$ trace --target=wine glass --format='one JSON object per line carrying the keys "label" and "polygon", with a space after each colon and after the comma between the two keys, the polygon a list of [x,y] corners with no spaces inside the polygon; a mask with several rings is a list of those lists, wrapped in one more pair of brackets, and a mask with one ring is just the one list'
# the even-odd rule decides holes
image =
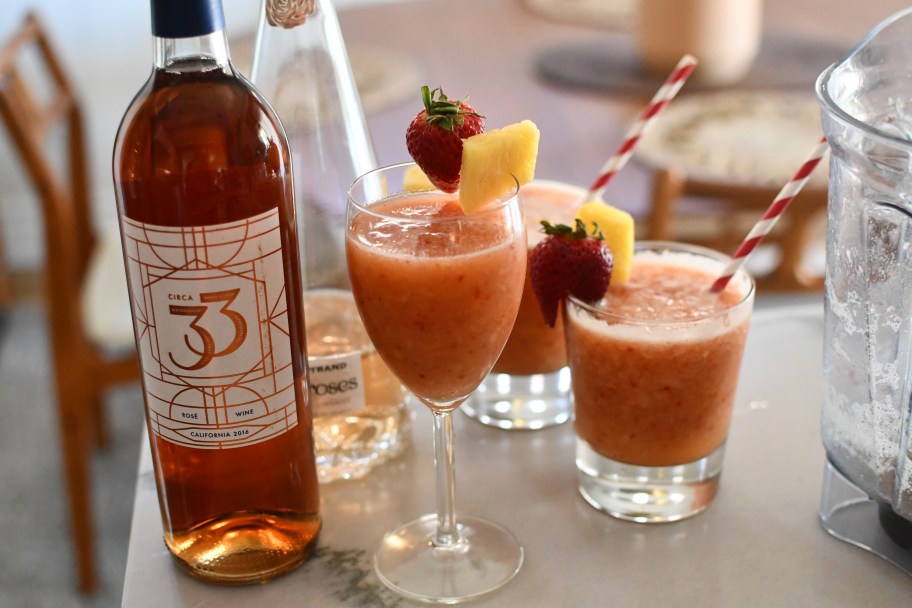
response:
{"label": "wine glass", "polygon": [[500,588],[517,573],[523,561],[523,549],[512,533],[497,524],[477,516],[455,515],[455,493],[453,412],[479,386],[501,353],[515,320],[523,288],[526,262],[526,235],[517,188],[473,213],[463,213],[457,195],[434,190],[414,192],[399,187],[412,162],[374,170],[355,180],[348,197],[346,249],[353,294],[366,329],[379,354],[397,377],[433,414],[438,513],[415,519],[386,534],[374,558],[374,569],[383,584],[411,599],[444,603],[461,602]]}

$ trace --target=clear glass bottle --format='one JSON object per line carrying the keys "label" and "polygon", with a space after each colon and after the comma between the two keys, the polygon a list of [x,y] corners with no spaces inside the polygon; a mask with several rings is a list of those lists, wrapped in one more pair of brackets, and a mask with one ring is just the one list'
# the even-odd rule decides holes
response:
{"label": "clear glass bottle", "polygon": [[350,293],[344,246],[345,212],[348,190],[355,178],[376,167],[376,161],[344,41],[332,3],[327,0],[263,0],[253,60],[252,79],[276,109],[287,130],[294,160],[296,201],[302,244],[300,252],[305,275],[305,307],[318,474],[321,482],[359,478],[378,465],[402,453],[410,441],[410,417],[405,390],[381,360],[367,338]]}
{"label": "clear glass bottle", "polygon": [[303,305],[291,171],[291,157],[283,129],[269,105],[230,63],[220,0],[151,0],[155,55],[152,74],[125,113],[115,144],[113,171],[154,466],[166,546],[193,576],[221,583],[259,582],[292,569],[314,551],[321,524],[307,380]]}

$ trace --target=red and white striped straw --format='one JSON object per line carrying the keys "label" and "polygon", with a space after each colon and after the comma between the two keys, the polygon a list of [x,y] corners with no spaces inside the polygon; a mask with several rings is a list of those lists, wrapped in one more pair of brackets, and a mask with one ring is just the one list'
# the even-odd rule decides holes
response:
{"label": "red and white striped straw", "polygon": [[656,93],[640,117],[629,129],[622,144],[612,157],[605,163],[596,179],[590,187],[585,199],[581,201],[580,205],[601,195],[607,185],[616,173],[624,167],[632,155],[634,148],[642,137],[652,126],[660,113],[676,95],[695,68],[698,62],[692,55],[686,54],[680,60],[670,75]]}
{"label": "red and white striped straw", "polygon": [[710,289],[714,293],[719,293],[723,291],[736,272],[769,232],[808,180],[811,174],[820,162],[829,147],[826,139],[822,137],[812,153],[802,165],[789,182],[785,184],[777,196],[758,221],[752,228],[734,253],[730,262],[721,275],[715,280]]}

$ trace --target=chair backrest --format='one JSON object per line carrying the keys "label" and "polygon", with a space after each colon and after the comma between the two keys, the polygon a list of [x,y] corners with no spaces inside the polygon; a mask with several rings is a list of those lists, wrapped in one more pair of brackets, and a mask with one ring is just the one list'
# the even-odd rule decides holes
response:
{"label": "chair backrest", "polygon": [[80,108],[71,85],[42,25],[36,15],[28,14],[23,24],[0,50],[0,114],[27,174],[40,199],[45,241],[45,287],[55,339],[78,340],[80,331],[79,295],[94,244],[83,122]]}
{"label": "chair backrest", "polygon": [[[647,218],[645,237],[658,240],[684,240],[712,248],[725,253],[733,252],[779,193],[779,187],[713,182],[691,178],[681,169],[670,167],[656,171],[651,202]],[[815,245],[814,241],[819,223],[825,215],[827,203],[827,187],[809,183],[796,198],[781,221],[763,242],[778,248],[778,260],[769,274],[757,279],[766,289],[788,291],[819,291],[823,286],[823,276],[805,265],[807,251]],[[691,206],[688,211],[679,213],[677,207],[678,200],[685,197],[701,198],[704,204],[698,209]],[[688,215],[691,222],[682,222]]]}

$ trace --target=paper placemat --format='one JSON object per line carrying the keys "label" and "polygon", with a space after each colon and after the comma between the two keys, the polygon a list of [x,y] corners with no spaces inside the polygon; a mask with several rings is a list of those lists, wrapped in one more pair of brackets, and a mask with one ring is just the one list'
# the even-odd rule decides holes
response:
{"label": "paper placemat", "polygon": [[[376,112],[413,98],[421,83],[421,67],[411,56],[381,48],[355,45],[348,45],[349,61],[365,114]],[[249,77],[255,39],[255,33],[248,33],[231,40],[232,61],[243,74]]]}
{"label": "paper placemat", "polygon": [[[539,54],[535,63],[536,72],[546,83],[569,88],[651,96],[663,82],[665,76],[649,74],[642,69],[632,36],[608,32],[599,39],[570,44],[546,50]],[[764,36],[758,56],[746,77],[736,85],[740,88],[763,89],[795,89],[812,90],[819,74],[838,59],[849,49],[787,33],[771,33]],[[686,91],[719,90],[718,86],[704,85],[692,77],[686,85]]]}
{"label": "paper placemat", "polygon": [[[634,154],[637,161],[654,168],[679,167],[692,178],[710,182],[777,187],[784,185],[801,165],[822,135],[818,108],[813,92],[797,93],[762,91],[726,91],[682,95],[668,106],[652,130],[641,141]],[[820,166],[812,175],[810,185],[826,187],[827,167]]]}
{"label": "paper placemat", "polygon": [[634,23],[638,0],[523,0],[523,6],[532,12],[540,16],[553,21],[569,24],[605,28],[628,28]]}

